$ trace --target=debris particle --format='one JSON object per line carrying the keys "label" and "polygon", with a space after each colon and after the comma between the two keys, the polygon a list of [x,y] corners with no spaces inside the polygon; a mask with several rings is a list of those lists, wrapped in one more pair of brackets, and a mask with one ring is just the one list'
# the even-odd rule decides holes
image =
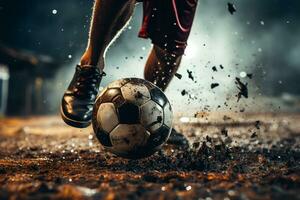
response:
{"label": "debris particle", "polygon": [[178,73],[175,73],[175,75],[178,79],[182,79],[182,75]]}
{"label": "debris particle", "polygon": [[261,122],[259,120],[255,122],[255,128],[259,130],[261,125]]}
{"label": "debris particle", "polygon": [[217,72],[217,70],[216,66],[213,66],[212,69],[214,72]]}
{"label": "debris particle", "polygon": [[186,90],[182,90],[181,95],[184,96],[188,93],[187,92]]}
{"label": "debris particle", "polygon": [[224,121],[231,120],[232,118],[226,115],[224,115],[223,118]]}
{"label": "debris particle", "polygon": [[232,16],[234,13],[235,11],[236,13],[236,8],[234,4],[233,3],[229,3],[228,1],[227,7],[228,5],[228,10]]}
{"label": "debris particle", "polygon": [[247,74],[247,76],[250,80],[251,79],[253,78],[253,74]]}
{"label": "debris particle", "polygon": [[223,127],[221,131],[222,135],[224,135],[226,137],[228,137],[228,131],[224,126],[224,129]]}
{"label": "debris particle", "polygon": [[224,69],[224,66],[222,65],[218,66],[221,68],[219,69]]}
{"label": "debris particle", "polygon": [[246,98],[248,98],[248,83],[245,83],[245,84],[241,82],[240,78],[237,78],[236,76],[236,82],[235,82],[237,86],[238,90],[239,88],[239,93],[237,95],[238,99],[237,102],[239,102],[239,100],[240,100],[242,96]]}
{"label": "debris particle", "polygon": [[206,141],[211,143],[212,142],[212,138],[207,135],[206,137]]}
{"label": "debris particle", "polygon": [[192,71],[188,70],[187,69],[188,77],[188,78],[194,81],[194,77],[192,73],[194,73]]}
{"label": "debris particle", "polygon": [[253,134],[252,132],[251,138],[256,138],[257,137],[257,133],[255,131]]}
{"label": "debris particle", "polygon": [[219,86],[219,83],[212,83],[211,85],[211,89],[213,89]]}

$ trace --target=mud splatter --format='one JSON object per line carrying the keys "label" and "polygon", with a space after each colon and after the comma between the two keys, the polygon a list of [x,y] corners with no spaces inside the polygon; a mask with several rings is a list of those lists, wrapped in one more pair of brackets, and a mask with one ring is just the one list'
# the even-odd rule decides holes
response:
{"label": "mud splatter", "polygon": [[237,95],[238,99],[237,102],[239,102],[239,101],[242,97],[247,98],[248,98],[248,83],[245,83],[241,82],[240,78],[237,78],[236,76],[236,80],[235,82],[237,86],[238,90],[239,88],[239,93]]}
{"label": "mud splatter", "polygon": [[257,137],[258,136],[256,132],[253,132],[251,135],[251,137],[252,139]]}
{"label": "mud splatter", "polygon": [[261,120],[260,122],[259,120],[255,122],[255,128],[259,130],[261,125]]}
{"label": "mud splatter", "polygon": [[225,127],[221,129],[221,134],[225,136],[226,137],[228,137],[228,131]]}
{"label": "mud splatter", "polygon": [[182,79],[182,75],[178,73],[175,73],[175,77],[179,78],[177,79]]}
{"label": "mud splatter", "polygon": [[140,99],[144,97],[144,95],[139,91],[138,90],[135,96],[136,99]]}
{"label": "mud splatter", "polygon": [[187,70],[188,76],[188,78],[192,80],[192,81],[196,81],[194,79],[193,72],[189,70]]}
{"label": "mud splatter", "polygon": [[232,3],[228,2],[227,6],[228,8],[229,13],[232,15],[237,11],[235,5]]}
{"label": "mud splatter", "polygon": [[247,76],[250,80],[251,79],[253,78],[253,74],[247,74]]}
{"label": "mud splatter", "polygon": [[211,89],[213,89],[219,86],[221,84],[217,83],[212,83],[211,85]]}

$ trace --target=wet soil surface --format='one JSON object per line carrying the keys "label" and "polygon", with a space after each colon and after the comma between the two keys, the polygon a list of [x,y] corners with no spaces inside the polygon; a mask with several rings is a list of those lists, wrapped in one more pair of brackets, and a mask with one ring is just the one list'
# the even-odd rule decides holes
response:
{"label": "wet soil surface", "polygon": [[198,118],[182,118],[182,124],[178,119],[174,128],[185,135],[185,139],[176,134],[175,138],[160,151],[147,159],[139,160],[128,160],[119,158],[102,150],[92,133],[91,129],[75,129],[65,126],[58,117],[48,117],[21,119],[12,118],[0,120],[0,199],[152,199],[243,199],[300,199],[300,114],[249,114],[235,115],[216,113],[204,113]]}

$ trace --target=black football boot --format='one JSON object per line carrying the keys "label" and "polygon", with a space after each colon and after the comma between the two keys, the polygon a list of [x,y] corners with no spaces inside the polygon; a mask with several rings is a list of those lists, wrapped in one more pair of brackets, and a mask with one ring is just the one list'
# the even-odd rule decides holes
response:
{"label": "black football boot", "polygon": [[85,128],[91,124],[92,112],[93,106],[96,99],[98,93],[101,80],[103,75],[97,67],[93,66],[83,66],[77,65],[75,73],[73,78],[71,82],[62,99],[61,108],[61,114],[62,118],[68,125],[79,128]]}

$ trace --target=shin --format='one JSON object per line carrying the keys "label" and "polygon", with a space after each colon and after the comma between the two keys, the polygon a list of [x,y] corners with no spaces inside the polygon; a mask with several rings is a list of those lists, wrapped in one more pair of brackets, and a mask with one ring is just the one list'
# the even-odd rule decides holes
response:
{"label": "shin", "polygon": [[168,52],[155,45],[154,46],[149,56],[145,67],[144,74],[145,79],[153,83],[163,90],[164,91],[167,87],[177,71],[181,62],[182,56],[180,55],[176,55]]}
{"label": "shin", "polygon": [[89,65],[98,66],[102,71],[104,67],[104,60],[105,52],[109,45],[114,39],[122,29],[129,20],[132,15],[134,8],[135,4],[135,0],[96,0],[93,11],[93,15],[91,23],[88,45],[86,50],[81,59],[80,64],[83,65]]}

